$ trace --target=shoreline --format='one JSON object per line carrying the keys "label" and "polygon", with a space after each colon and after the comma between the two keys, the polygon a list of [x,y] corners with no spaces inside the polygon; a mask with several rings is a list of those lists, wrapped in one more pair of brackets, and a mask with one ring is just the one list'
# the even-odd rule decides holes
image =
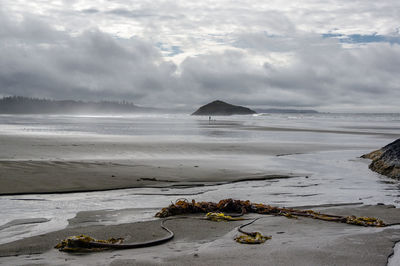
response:
{"label": "shoreline", "polygon": [[[251,231],[259,231],[266,235],[271,235],[272,239],[263,244],[257,245],[237,244],[232,238],[237,234],[237,227],[247,221],[221,222],[215,222],[199,219],[201,215],[191,215],[185,219],[173,218],[165,224],[176,234],[174,239],[162,245],[137,249],[121,250],[114,250],[77,255],[60,252],[52,247],[59,241],[65,237],[84,233],[99,239],[106,239],[110,237],[124,237],[127,243],[140,242],[160,238],[167,234],[159,226],[161,219],[142,222],[105,226],[95,225],[80,227],[75,223],[73,227],[0,245],[0,262],[22,264],[34,260],[44,265],[72,265],[76,264],[99,265],[129,265],[139,263],[154,265],[162,264],[171,265],[183,265],[190,261],[195,265],[230,265],[248,263],[255,265],[315,265],[384,265],[393,252],[393,248],[396,242],[400,241],[400,226],[393,226],[378,228],[366,227],[323,221],[301,217],[294,219],[267,215],[247,214],[244,218],[251,218],[262,217],[247,229]],[[313,208],[324,213],[343,215],[350,215],[377,216],[390,224],[400,224],[400,209],[382,205],[365,206],[338,206]],[[79,213],[81,221],[85,220],[85,213]]]}
{"label": "shoreline", "polygon": [[[9,242],[0,246],[0,264],[13,265],[36,264],[45,265],[165,265],[245,265],[385,265],[396,241],[400,241],[400,225],[383,228],[365,228],[304,218],[294,219],[272,216],[264,216],[246,229],[272,235],[272,239],[261,245],[242,245],[232,241],[241,222],[224,222],[218,223],[196,219],[177,219],[166,222],[176,234],[175,239],[161,246],[122,251],[110,251],[81,255],[61,253],[52,247],[63,238],[82,233],[101,239],[112,237],[124,237],[127,244],[162,237],[165,233],[159,226],[160,220],[153,217],[156,208],[182,197],[199,201],[211,201],[231,197],[279,206],[292,206],[296,208],[311,208],[332,214],[377,216],[387,222],[400,223],[400,210],[387,205],[371,206],[363,205],[382,203],[398,205],[396,184],[378,176],[367,169],[367,162],[359,158],[364,152],[378,147],[393,135],[391,131],[371,132],[358,129],[301,128],[282,128],[273,124],[269,127],[246,125],[242,122],[219,121],[211,126],[205,121],[191,121],[190,130],[185,126],[178,127],[178,137],[173,132],[159,132],[160,125],[156,123],[155,129],[135,129],[135,124],[123,125],[132,135],[105,135],[86,132],[37,132],[17,126],[8,129],[23,130],[23,134],[13,136],[6,131],[0,134],[0,199],[4,204],[5,226],[1,236]],[[249,214],[245,218],[255,218],[260,216]],[[156,135],[139,135],[148,132]]]}

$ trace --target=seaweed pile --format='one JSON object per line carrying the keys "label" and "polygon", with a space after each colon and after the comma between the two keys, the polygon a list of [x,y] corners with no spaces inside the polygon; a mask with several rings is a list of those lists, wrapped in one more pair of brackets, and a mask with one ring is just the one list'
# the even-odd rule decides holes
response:
{"label": "seaweed pile", "polygon": [[243,220],[243,218],[238,217],[234,217],[227,215],[223,214],[225,213],[215,212],[208,212],[205,217],[205,219],[213,221],[218,221],[216,222],[223,221],[236,221]]}
{"label": "seaweed pile", "polygon": [[105,240],[98,240],[86,235],[81,235],[77,236],[72,236],[65,239],[59,243],[54,247],[61,251],[68,252],[86,252],[101,251],[110,248],[110,245],[118,245],[123,242],[123,238],[117,238],[119,239],[112,238]]}
{"label": "seaweed pile", "polygon": [[272,238],[271,236],[265,236],[263,235],[259,232],[248,232],[243,230],[243,228],[253,223],[260,218],[255,218],[257,219],[254,219],[250,222],[242,225],[238,228],[238,232],[242,233],[242,235],[237,236],[233,239],[237,242],[243,244],[261,244],[268,240]]}
{"label": "seaweed pile", "polygon": [[248,200],[244,201],[240,200],[228,199],[221,200],[217,203],[213,202],[197,202],[193,199],[190,203],[187,199],[178,199],[176,202],[158,212],[155,216],[161,218],[182,214],[197,213],[222,212],[227,213],[239,213],[242,215],[248,213],[269,214],[267,215],[283,216],[290,218],[306,217],[320,220],[343,223],[361,226],[383,227],[386,226],[384,222],[378,218],[370,217],[341,216],[325,214],[311,210],[302,210],[290,208],[279,207],[258,203],[253,203]]}
{"label": "seaweed pile", "polygon": [[[384,227],[386,224],[382,220],[372,217],[341,216],[325,214],[311,210],[301,210],[290,208],[277,207],[258,203],[252,203],[248,200],[244,201],[241,200],[227,199],[222,200],[217,203],[213,202],[197,202],[193,199],[190,203],[187,199],[178,199],[176,202],[158,212],[155,217],[164,218],[175,215],[195,213],[206,213],[205,219],[213,221],[234,221],[243,220],[242,216],[247,213],[252,213],[265,214],[297,219],[299,216],[304,217],[327,221],[337,222],[362,226]],[[85,235],[75,236],[70,237],[64,240],[54,247],[61,251],[70,252],[83,252],[98,251],[110,249],[124,249],[146,247],[162,244],[172,239],[175,235],[171,230],[164,226],[164,222],[170,219],[163,219],[159,226],[170,234],[162,238],[145,242],[129,244],[122,244],[123,238],[104,240],[98,240]],[[236,242],[244,244],[260,244],[271,238],[271,236],[265,236],[258,232],[247,232],[241,229],[255,222],[259,217],[246,224],[241,225],[237,230],[244,235],[235,237]],[[223,213],[236,213],[236,215],[226,215]]]}
{"label": "seaweed pile", "polygon": [[123,238],[111,238],[107,240],[99,240],[86,235],[71,236],[63,240],[58,244],[54,247],[64,252],[94,252],[112,249],[127,249],[148,247],[157,245],[162,244],[169,241],[174,238],[174,233],[164,225],[165,221],[169,219],[163,219],[160,225],[162,229],[168,232],[168,235],[162,238],[148,241],[129,244],[123,244]]}
{"label": "seaweed pile", "polygon": [[238,236],[237,236],[233,239],[237,242],[243,244],[261,244],[268,240],[272,238],[271,236],[265,236],[263,235],[259,232],[255,232],[247,233],[247,232],[242,235]]}

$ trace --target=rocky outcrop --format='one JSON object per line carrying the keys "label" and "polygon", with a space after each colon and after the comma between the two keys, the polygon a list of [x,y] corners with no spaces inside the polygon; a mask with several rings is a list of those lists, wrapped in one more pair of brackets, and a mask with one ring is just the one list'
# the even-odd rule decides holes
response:
{"label": "rocky outcrop", "polygon": [[393,178],[400,179],[400,139],[398,139],[391,143],[380,149],[364,155],[360,157],[365,158],[372,159],[372,163],[369,166],[370,169],[383,175]]}
{"label": "rocky outcrop", "polygon": [[204,115],[208,116],[215,115],[242,115],[255,114],[256,112],[246,107],[238,106],[230,104],[227,103],[222,101],[216,100],[199,108],[197,111],[196,111],[191,115]]}

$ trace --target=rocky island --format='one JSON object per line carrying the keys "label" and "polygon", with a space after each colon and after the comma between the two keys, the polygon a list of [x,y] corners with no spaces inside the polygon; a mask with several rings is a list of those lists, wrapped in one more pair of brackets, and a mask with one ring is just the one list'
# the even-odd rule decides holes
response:
{"label": "rocky island", "polygon": [[224,116],[231,115],[244,115],[255,114],[256,112],[246,107],[234,105],[218,100],[216,100],[201,107],[191,115],[204,115],[208,116],[215,115],[220,115]]}
{"label": "rocky island", "polygon": [[373,160],[369,167],[372,170],[386,176],[393,178],[400,179],[400,139],[399,139],[385,146],[380,149],[364,155],[360,157],[371,159]]}

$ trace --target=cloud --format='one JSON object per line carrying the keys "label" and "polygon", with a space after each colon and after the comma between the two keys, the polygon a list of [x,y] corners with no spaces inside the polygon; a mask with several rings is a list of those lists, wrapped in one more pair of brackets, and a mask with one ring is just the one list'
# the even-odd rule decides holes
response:
{"label": "cloud", "polygon": [[167,15],[158,13],[156,12],[152,12],[152,10],[145,10],[141,9],[137,10],[132,10],[124,8],[116,8],[118,9],[113,9],[106,12],[104,13],[108,14],[115,15],[128,18],[136,18],[134,19],[141,18],[164,19],[175,19],[175,17],[171,15]]}
{"label": "cloud", "polygon": [[94,8],[89,8],[81,10],[82,13],[89,14],[99,13],[100,11],[98,9]]}
{"label": "cloud", "polygon": [[97,30],[87,31],[75,36],[54,29],[37,20],[30,19],[17,23],[4,21],[6,26],[1,34],[0,50],[0,83],[2,94],[22,95],[38,97],[67,98],[79,99],[83,97],[95,99],[121,99],[127,98],[139,101],[149,95],[156,94],[165,89],[165,80],[171,79],[171,75],[175,70],[174,64],[163,61],[160,52],[147,42],[138,39],[116,40],[109,35]]}
{"label": "cloud", "polygon": [[267,5],[256,1],[203,1],[176,1],[172,3],[153,1],[143,1],[133,4],[128,1],[100,1],[94,6],[92,2],[82,0],[38,3],[18,0],[2,3],[0,9],[0,95],[19,95],[60,99],[111,100],[129,100],[138,104],[156,106],[185,106],[189,109],[216,99],[257,107],[300,107],[331,111],[353,110],[388,111],[400,111],[397,101],[400,95],[400,78],[396,70],[400,68],[399,20],[396,12],[400,7],[397,1],[378,2],[369,0],[352,2],[341,0],[333,0],[337,5],[328,5],[322,1],[306,1],[300,6],[294,1],[288,1],[283,7],[280,1],[271,0]]}
{"label": "cloud", "polygon": [[[339,42],[332,40],[327,40],[318,35],[294,37],[290,44],[281,46],[282,38],[273,36],[269,37],[260,32],[261,36],[247,35],[242,36],[241,42],[246,49],[238,52],[201,56],[186,60],[181,66],[184,70],[181,78],[188,83],[195,84],[194,90],[203,98],[224,98],[234,102],[239,102],[259,106],[270,106],[315,107],[319,109],[339,108],[345,105],[363,106],[367,108],[378,110],[378,106],[385,106],[397,111],[396,100],[400,95],[399,85],[400,77],[395,73],[400,66],[400,46],[396,44],[376,43],[353,49],[343,49]],[[278,52],[290,54],[290,60],[282,64],[275,63],[270,55]],[[261,70],[250,58],[263,56],[267,59]]]}

